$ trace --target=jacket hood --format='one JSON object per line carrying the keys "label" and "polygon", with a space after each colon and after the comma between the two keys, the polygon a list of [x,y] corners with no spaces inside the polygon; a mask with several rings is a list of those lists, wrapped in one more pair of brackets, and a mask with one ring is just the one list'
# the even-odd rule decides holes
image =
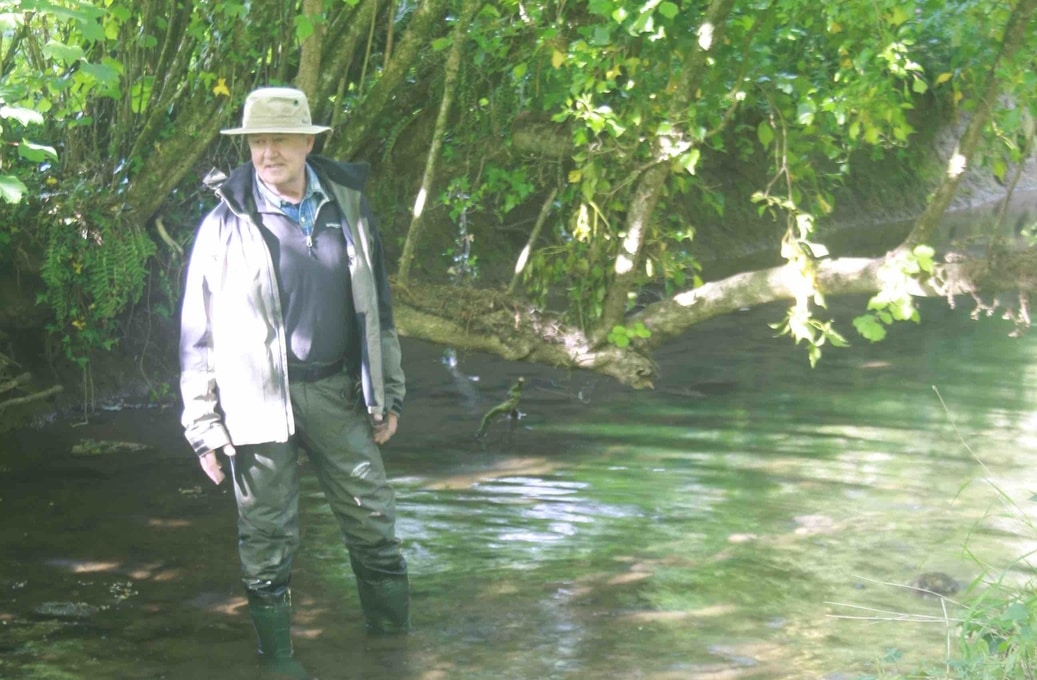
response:
{"label": "jacket hood", "polygon": [[[317,155],[312,154],[307,157],[307,162],[314,168],[322,182],[327,181],[359,191],[363,190],[370,172],[370,166],[366,163],[345,163],[336,161]],[[235,213],[244,214],[251,211],[247,207],[252,205],[254,165],[249,161],[234,169],[229,176],[217,189],[217,193]]]}

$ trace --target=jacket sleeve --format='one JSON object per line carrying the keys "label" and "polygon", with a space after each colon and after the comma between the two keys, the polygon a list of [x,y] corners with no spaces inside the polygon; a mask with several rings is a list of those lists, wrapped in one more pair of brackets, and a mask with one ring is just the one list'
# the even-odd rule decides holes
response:
{"label": "jacket sleeve", "polygon": [[373,243],[372,265],[374,278],[378,296],[383,378],[386,409],[401,416],[406,391],[405,378],[402,368],[402,353],[394,320],[391,291],[384,259],[383,247],[375,218],[364,195],[362,208],[369,224]]}
{"label": "jacket sleeve", "polygon": [[220,416],[214,365],[211,325],[211,286],[216,251],[213,247],[219,232],[217,220],[211,213],[198,229],[188,266],[182,307],[179,349],[181,374],[180,386],[184,407],[181,421],[188,441],[198,456],[220,448],[232,442]]}

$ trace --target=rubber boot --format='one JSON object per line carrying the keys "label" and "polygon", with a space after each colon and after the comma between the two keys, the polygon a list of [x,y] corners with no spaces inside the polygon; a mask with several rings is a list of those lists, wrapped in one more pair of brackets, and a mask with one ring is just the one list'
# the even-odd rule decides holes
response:
{"label": "rubber boot", "polygon": [[279,678],[288,678],[300,680],[313,680],[301,665],[293,659],[290,625],[291,615],[291,597],[289,589],[285,589],[281,594],[270,594],[253,591],[248,591],[248,606],[258,639],[258,651],[264,666]]}
{"label": "rubber boot", "polygon": [[368,632],[376,635],[389,635],[405,633],[410,630],[409,609],[409,580],[405,561],[401,556],[398,566],[393,570],[367,568],[351,555],[350,559],[352,568],[357,579],[357,587],[362,610]]}

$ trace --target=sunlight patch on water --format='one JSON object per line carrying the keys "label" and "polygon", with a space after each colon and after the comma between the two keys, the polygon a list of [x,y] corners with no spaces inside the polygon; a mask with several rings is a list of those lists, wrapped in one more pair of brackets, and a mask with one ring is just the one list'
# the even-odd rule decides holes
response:
{"label": "sunlight patch on water", "polygon": [[76,574],[81,574],[110,572],[118,570],[122,565],[120,562],[79,560],[71,559],[62,559],[50,559],[45,562],[46,564],[66,569],[70,572]]}

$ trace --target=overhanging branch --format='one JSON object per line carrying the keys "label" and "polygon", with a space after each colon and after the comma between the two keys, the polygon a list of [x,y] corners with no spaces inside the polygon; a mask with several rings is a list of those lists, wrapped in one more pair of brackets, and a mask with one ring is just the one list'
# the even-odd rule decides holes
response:
{"label": "overhanging branch", "polygon": [[[697,324],[748,307],[795,298],[803,285],[802,277],[789,265],[742,273],[683,292],[646,307],[627,319],[627,323],[642,322],[652,332],[650,337],[624,348],[592,341],[583,331],[523,301],[499,292],[446,286],[396,287],[396,318],[401,334],[465,350],[485,352],[507,359],[587,370],[615,378],[618,382],[636,388],[650,387],[656,374],[650,352]],[[1037,290],[1037,248],[1014,253],[993,253],[983,259],[936,265],[934,274],[911,290],[913,295],[946,298],[1014,290],[1026,293]],[[882,288],[881,270],[887,258],[843,258],[816,261],[814,272],[815,288],[827,297],[874,294]]]}

